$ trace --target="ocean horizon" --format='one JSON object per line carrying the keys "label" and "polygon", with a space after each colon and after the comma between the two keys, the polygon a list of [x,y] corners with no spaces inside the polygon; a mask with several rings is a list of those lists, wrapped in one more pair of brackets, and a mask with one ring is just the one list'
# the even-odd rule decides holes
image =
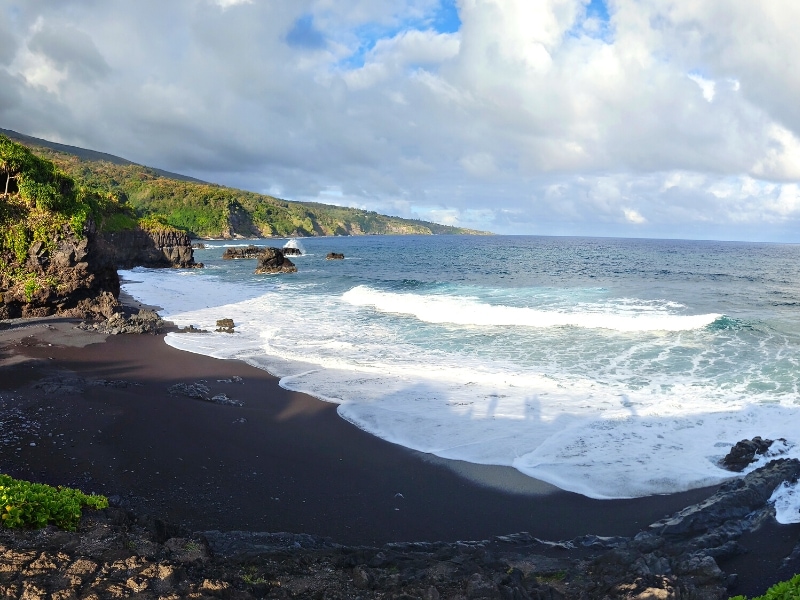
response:
{"label": "ocean horizon", "polygon": [[[139,301],[164,308],[161,316],[178,324],[214,331],[216,319],[233,318],[237,333],[168,334],[165,342],[179,349],[215,357],[239,359],[279,377],[281,385],[338,405],[338,415],[373,435],[421,452],[477,464],[511,466],[525,475],[591,498],[626,498],[672,493],[720,483],[737,475],[721,468],[719,462],[736,442],[756,436],[778,440],[746,473],[776,456],[800,458],[800,320],[800,245],[775,243],[527,236],[367,236],[357,237],[207,241],[194,255],[206,268],[189,270],[135,269],[121,272],[124,290]],[[254,275],[255,260],[221,260],[224,248],[252,244],[268,246],[298,245],[304,255],[291,258],[299,273],[273,276]],[[781,522],[800,522],[800,489],[786,484],[773,497]],[[327,252],[343,252],[345,260],[325,260]]]}

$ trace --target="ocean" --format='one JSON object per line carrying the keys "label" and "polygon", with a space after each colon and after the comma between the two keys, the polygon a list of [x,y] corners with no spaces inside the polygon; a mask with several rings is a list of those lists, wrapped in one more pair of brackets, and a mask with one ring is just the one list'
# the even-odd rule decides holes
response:
{"label": "ocean", "polygon": [[[780,441],[748,471],[775,456],[800,457],[800,245],[694,241],[507,236],[368,236],[237,242],[213,241],[194,253],[205,269],[121,271],[124,290],[142,302],[163,307],[161,314],[179,325],[213,330],[217,319],[233,318],[237,333],[169,334],[165,342],[179,349],[221,358],[237,358],[280,377],[281,386],[338,404],[338,414],[358,427],[391,442],[447,459],[511,466],[523,474],[592,498],[626,498],[671,493],[716,484],[735,476],[718,465],[735,442],[756,435]],[[254,275],[255,260],[222,261],[225,247],[253,244],[279,247],[288,242],[301,248],[296,275]],[[785,485],[773,496],[781,522],[800,522],[800,486]],[[330,251],[344,253],[346,260],[325,260]]]}

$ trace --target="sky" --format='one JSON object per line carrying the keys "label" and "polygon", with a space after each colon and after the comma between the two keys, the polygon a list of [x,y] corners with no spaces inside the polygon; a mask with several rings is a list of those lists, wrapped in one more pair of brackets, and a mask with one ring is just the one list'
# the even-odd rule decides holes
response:
{"label": "sky", "polygon": [[139,163],[291,200],[317,201],[506,234],[575,235],[800,242],[800,35],[800,2],[793,0],[441,0],[0,0],[0,128],[114,154]]}

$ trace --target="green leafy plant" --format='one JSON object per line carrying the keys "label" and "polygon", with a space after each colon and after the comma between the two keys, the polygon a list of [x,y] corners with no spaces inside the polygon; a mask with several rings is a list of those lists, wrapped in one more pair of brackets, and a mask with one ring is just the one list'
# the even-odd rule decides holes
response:
{"label": "green leafy plant", "polygon": [[39,284],[35,276],[31,275],[24,283],[24,290],[26,301],[30,302],[32,300],[34,293],[40,289]]}
{"label": "green leafy plant", "polygon": [[[795,600],[800,599],[800,574],[797,574],[789,580],[778,583],[768,589],[764,595],[753,598],[750,600]],[[748,600],[744,595],[740,595],[729,598],[731,600]]]}
{"label": "green leafy plant", "polygon": [[5,474],[0,474],[0,511],[2,518],[2,526],[9,528],[20,528],[25,527],[40,528],[50,524],[68,530],[74,530],[78,525],[83,507],[98,509],[106,508],[108,504],[107,498],[99,495],[87,495],[79,490],[63,487],[55,487],[15,479]]}

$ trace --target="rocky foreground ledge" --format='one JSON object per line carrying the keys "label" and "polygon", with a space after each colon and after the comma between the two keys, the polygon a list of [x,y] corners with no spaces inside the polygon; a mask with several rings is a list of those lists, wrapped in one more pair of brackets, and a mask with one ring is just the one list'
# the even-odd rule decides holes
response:
{"label": "rocky foreground ledge", "polygon": [[[738,539],[775,517],[767,500],[777,485],[800,477],[800,460],[779,459],[725,485],[708,499],[654,524],[633,538],[603,538],[588,536],[561,542],[545,542],[523,533],[479,541],[448,543],[401,543],[375,547],[346,547],[318,537],[298,534],[211,531],[190,533],[151,517],[130,513],[119,498],[111,498],[112,508],[84,515],[78,532],[64,532],[51,527],[36,531],[0,531],[0,596],[14,598],[233,598],[335,598],[450,599],[655,598],[708,599],[727,598],[736,574],[722,572],[717,561],[745,551]],[[800,554],[800,542],[786,561],[793,567]]]}

